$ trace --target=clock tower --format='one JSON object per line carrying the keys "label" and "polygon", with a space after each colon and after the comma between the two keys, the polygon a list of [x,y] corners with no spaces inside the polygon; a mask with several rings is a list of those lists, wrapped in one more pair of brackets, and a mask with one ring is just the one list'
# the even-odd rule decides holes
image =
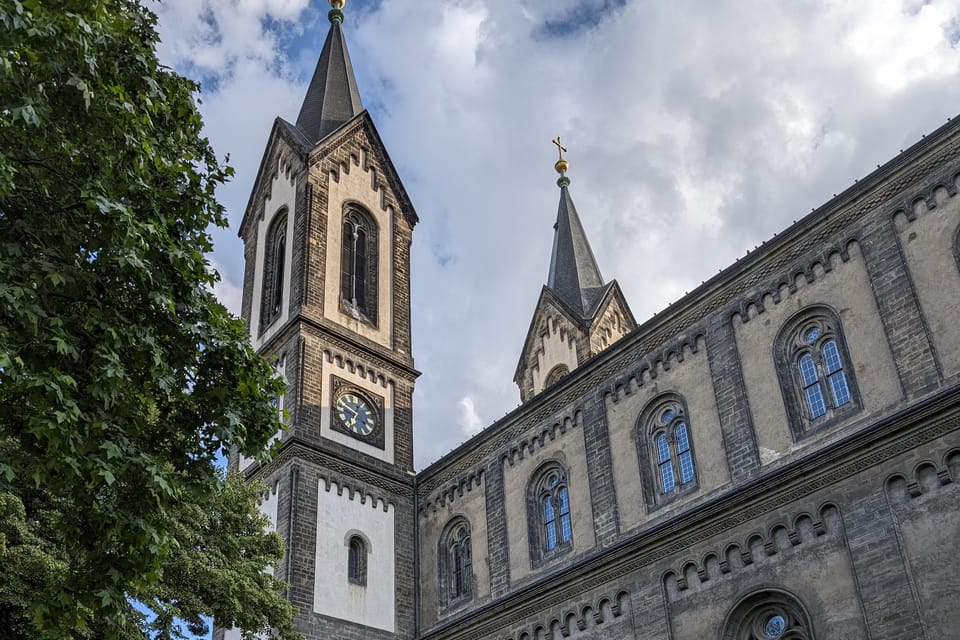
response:
{"label": "clock tower", "polygon": [[[416,214],[368,112],[362,105],[342,29],[344,1],[332,0],[328,32],[296,122],[275,119],[239,232],[244,242],[245,268],[242,313],[256,350],[273,360],[288,384],[280,404],[287,414],[288,431],[279,435],[279,454],[266,465],[235,455],[230,468],[265,481],[272,490],[263,508],[287,544],[287,556],[275,570],[289,585],[289,598],[298,609],[297,628],[308,638],[411,638],[414,634],[414,586],[412,395],[417,375],[411,353],[410,286],[410,249]],[[231,639],[234,630],[218,630],[219,635]]]}

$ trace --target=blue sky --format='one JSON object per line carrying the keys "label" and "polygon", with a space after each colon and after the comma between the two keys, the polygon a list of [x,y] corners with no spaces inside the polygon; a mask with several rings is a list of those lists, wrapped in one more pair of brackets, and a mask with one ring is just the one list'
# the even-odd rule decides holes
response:
{"label": "blue sky", "polygon": [[[560,134],[569,150],[571,191],[605,278],[617,278],[638,321],[644,320],[937,127],[960,112],[960,0],[641,1],[625,0],[436,0],[432,2],[348,0],[344,27],[360,90],[420,216],[413,244],[414,357],[420,371],[414,413],[416,464],[421,468],[518,405],[519,395],[512,378],[539,291],[546,278],[558,199],[550,140]],[[223,278],[217,295],[238,314],[242,279],[242,245],[235,235],[272,121],[276,114],[294,121],[328,27],[326,3],[304,0],[170,0],[158,5],[161,61],[202,82],[206,132],[220,156],[228,155],[238,174],[220,193],[234,227],[216,233],[213,260]]]}
{"label": "blue sky", "polygon": [[[420,216],[413,245],[414,357],[421,372],[415,399],[415,459],[421,468],[519,404],[512,376],[537,297],[546,277],[558,198],[550,140],[560,134],[569,150],[571,190],[604,277],[618,279],[638,321],[642,321],[953,116],[960,110],[960,0],[807,0],[785,3],[744,0],[649,2],[613,0],[456,0],[428,2],[349,0],[344,28],[361,92]],[[217,295],[238,312],[243,252],[235,233],[274,115],[294,120],[328,26],[326,4],[304,0],[170,0],[159,5],[162,61],[203,82],[203,110],[211,143],[238,169],[234,182],[220,191],[234,228],[216,233],[213,259],[224,278]]]}

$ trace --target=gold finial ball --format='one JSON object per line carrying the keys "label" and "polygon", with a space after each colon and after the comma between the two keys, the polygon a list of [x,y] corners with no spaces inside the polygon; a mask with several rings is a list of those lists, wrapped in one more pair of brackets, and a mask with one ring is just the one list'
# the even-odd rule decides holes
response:
{"label": "gold finial ball", "polygon": [[343,8],[347,0],[329,0],[329,3],[332,8],[339,10]]}
{"label": "gold finial ball", "polygon": [[565,174],[569,169],[569,164],[566,159],[560,158],[555,164],[555,170],[561,174]]}

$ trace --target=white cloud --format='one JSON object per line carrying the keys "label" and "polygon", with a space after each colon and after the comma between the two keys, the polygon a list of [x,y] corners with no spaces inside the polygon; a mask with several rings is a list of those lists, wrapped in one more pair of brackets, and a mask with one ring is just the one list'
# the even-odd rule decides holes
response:
{"label": "white cloud", "polygon": [[[569,150],[571,191],[605,277],[618,279],[639,321],[646,318],[809,211],[956,114],[960,98],[960,48],[955,44],[960,0],[815,0],[787,3],[748,0],[629,2],[563,37],[550,37],[544,23],[585,7],[616,3],[539,0],[452,0],[430,4],[350,0],[344,25],[360,90],[420,215],[413,246],[414,357],[422,374],[415,398],[415,445],[419,467],[455,446],[475,416],[496,417],[516,406],[519,394],[511,378],[547,268],[557,203],[551,139],[561,134]],[[238,225],[274,114],[294,119],[326,29],[326,3],[178,1],[160,5],[164,61],[204,80],[204,113],[211,141],[238,166],[237,179],[220,194]],[[242,251],[234,229],[216,235],[216,259],[232,283],[242,281]]]}
{"label": "white cloud", "polygon": [[213,285],[212,291],[219,301],[234,315],[239,316],[241,312],[242,304],[242,283],[235,282],[231,278],[229,272],[226,273],[214,260],[211,265],[213,269],[220,273],[221,279]]}
{"label": "white cloud", "polygon": [[463,433],[471,436],[476,434],[486,426],[484,422],[477,412],[473,400],[470,396],[465,396],[459,401],[460,417],[460,425]]}

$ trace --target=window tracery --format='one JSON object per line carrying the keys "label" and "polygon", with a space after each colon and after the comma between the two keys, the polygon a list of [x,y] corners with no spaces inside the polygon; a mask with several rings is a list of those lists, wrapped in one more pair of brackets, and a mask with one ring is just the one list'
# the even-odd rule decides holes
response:
{"label": "window tracery", "polygon": [[363,319],[373,324],[377,324],[377,268],[378,260],[377,229],[371,217],[356,207],[350,206],[344,214],[341,241],[341,304],[343,309],[355,317]]}
{"label": "window tracery", "polygon": [[777,590],[768,590],[753,594],[743,599],[729,614],[725,625],[722,640],[814,640],[813,628],[809,617],[799,601],[793,595]]}
{"label": "window tracery", "polygon": [[441,606],[449,606],[471,600],[473,595],[472,544],[469,522],[464,518],[454,518],[445,528],[439,540],[439,586]]}
{"label": "window tracery", "polygon": [[648,502],[651,506],[662,503],[696,488],[697,477],[691,430],[684,401],[678,394],[669,393],[654,399],[641,413],[637,434],[640,463]]}
{"label": "window tracery", "polygon": [[776,348],[778,371],[794,435],[799,438],[835,418],[858,408],[859,404],[852,368],[837,315],[828,307],[815,307],[804,311],[787,323],[779,335]]}
{"label": "window tracery", "polygon": [[528,505],[531,546],[531,556],[535,564],[549,558],[569,551],[572,547],[572,522],[569,491],[566,471],[558,462],[552,462],[541,468],[533,477],[528,495]]}
{"label": "window tracery", "polygon": [[265,239],[265,250],[262,279],[261,321],[261,328],[266,328],[279,318],[282,313],[283,297],[285,282],[287,227],[287,217],[286,210],[284,209],[276,214],[268,229]]}

